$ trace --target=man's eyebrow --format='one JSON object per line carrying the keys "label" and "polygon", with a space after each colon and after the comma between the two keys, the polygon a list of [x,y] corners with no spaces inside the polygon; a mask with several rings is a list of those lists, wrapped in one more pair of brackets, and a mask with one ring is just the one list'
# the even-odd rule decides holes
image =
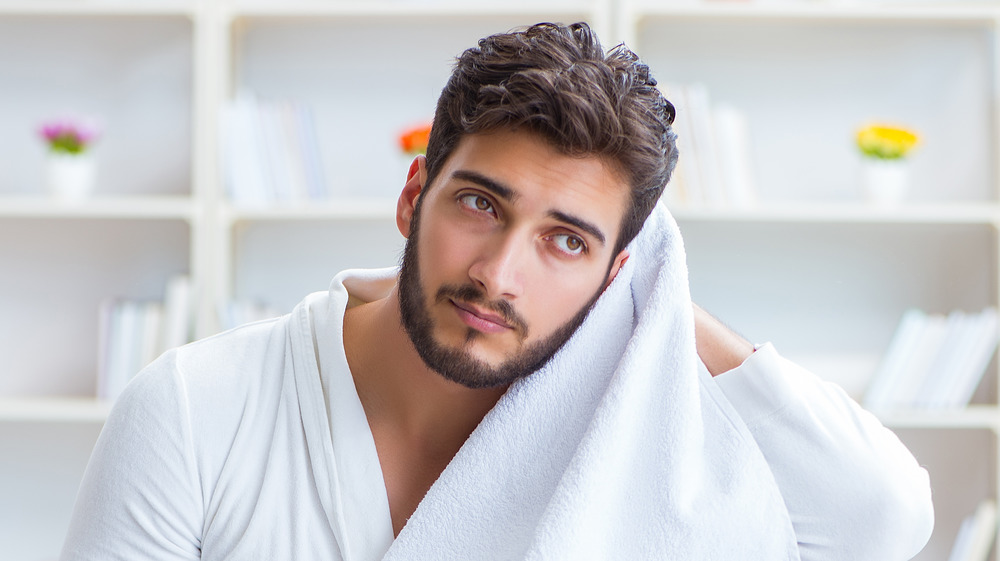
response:
{"label": "man's eyebrow", "polygon": [[[475,171],[467,170],[458,170],[453,173],[452,177],[473,183],[490,191],[500,198],[508,202],[514,202],[518,197],[517,193],[509,187]],[[602,244],[606,244],[606,236],[598,227],[587,221],[575,216],[556,210],[552,210],[547,214],[552,218],[573,226],[587,233],[596,239]]]}
{"label": "man's eyebrow", "polygon": [[551,217],[571,225],[589,234],[598,240],[601,244],[605,244],[606,240],[605,236],[598,227],[580,218],[556,210],[552,210],[547,214]]}
{"label": "man's eyebrow", "polygon": [[457,170],[451,175],[455,178],[474,183],[490,191],[497,196],[507,202],[511,203],[515,201],[517,197],[517,193],[509,187],[477,172],[466,170]]}

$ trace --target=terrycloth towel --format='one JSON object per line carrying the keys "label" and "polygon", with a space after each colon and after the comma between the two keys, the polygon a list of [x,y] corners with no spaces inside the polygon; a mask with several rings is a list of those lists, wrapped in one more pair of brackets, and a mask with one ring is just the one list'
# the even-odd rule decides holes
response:
{"label": "terrycloth towel", "polygon": [[606,559],[709,560],[795,560],[799,558],[790,519],[770,470],[744,424],[708,376],[698,372],[685,254],[678,227],[665,208],[658,207],[629,248],[631,257],[576,334],[543,369],[514,384],[479,425],[424,498],[384,558],[388,560]]}

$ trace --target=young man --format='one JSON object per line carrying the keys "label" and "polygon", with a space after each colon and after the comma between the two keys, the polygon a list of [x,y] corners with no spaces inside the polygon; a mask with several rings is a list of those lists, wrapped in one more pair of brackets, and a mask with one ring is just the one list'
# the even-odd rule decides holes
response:
{"label": "young man", "polygon": [[[244,327],[167,353],[131,384],[108,419],[83,483],[62,559],[637,559],[907,559],[921,549],[933,524],[927,476],[896,438],[843,394],[779,358],[770,346],[756,350],[690,303],[675,226],[654,207],[676,161],[672,106],[662,98],[646,68],[624,47],[606,54],[586,25],[546,25],[490,37],[462,55],[439,101],[427,155],[413,161],[397,207],[397,225],[408,241],[400,271],[348,271],[337,276],[329,292],[310,296],[289,316]],[[695,372],[695,351],[712,377]]]}

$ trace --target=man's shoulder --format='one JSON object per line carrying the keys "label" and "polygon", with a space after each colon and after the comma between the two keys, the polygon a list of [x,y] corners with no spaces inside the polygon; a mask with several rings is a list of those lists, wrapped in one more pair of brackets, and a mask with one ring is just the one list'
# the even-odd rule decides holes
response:
{"label": "man's shoulder", "polygon": [[191,370],[203,373],[210,371],[223,371],[245,363],[259,362],[263,354],[268,352],[269,347],[275,344],[283,347],[288,315],[245,324],[176,348],[177,368],[186,373]]}
{"label": "man's shoulder", "polygon": [[178,348],[173,363],[175,374],[193,402],[204,400],[213,401],[217,398],[227,401],[233,401],[244,395],[258,391],[268,384],[268,380],[281,377],[284,363],[287,339],[287,315],[240,326]]}
{"label": "man's shoulder", "polygon": [[116,402],[116,409],[132,410],[137,405],[155,415],[182,415],[201,420],[241,417],[249,400],[258,399],[261,394],[274,391],[281,383],[285,353],[286,316],[237,327],[207,338],[190,343],[166,352],[139,373]]}

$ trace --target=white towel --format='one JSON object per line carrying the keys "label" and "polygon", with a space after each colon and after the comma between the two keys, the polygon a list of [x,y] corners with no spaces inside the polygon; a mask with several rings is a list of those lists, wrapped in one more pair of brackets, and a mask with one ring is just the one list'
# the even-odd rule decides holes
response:
{"label": "white towel", "polygon": [[789,516],[767,464],[740,418],[707,375],[699,374],[684,249],[678,228],[666,209],[659,205],[629,249],[632,255],[579,330],[543,369],[514,384],[482,421],[421,502],[384,558],[390,560],[550,559],[795,560],[799,558]]}

